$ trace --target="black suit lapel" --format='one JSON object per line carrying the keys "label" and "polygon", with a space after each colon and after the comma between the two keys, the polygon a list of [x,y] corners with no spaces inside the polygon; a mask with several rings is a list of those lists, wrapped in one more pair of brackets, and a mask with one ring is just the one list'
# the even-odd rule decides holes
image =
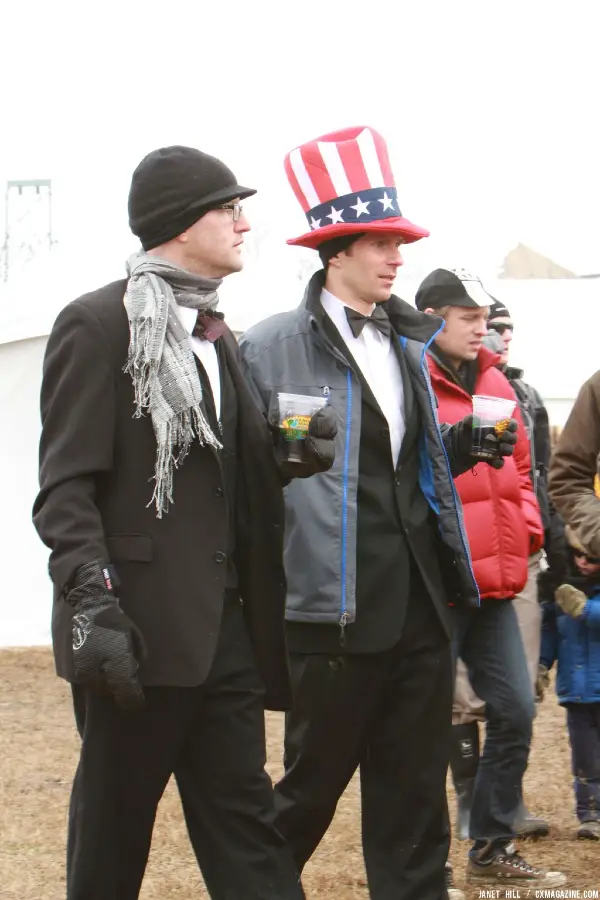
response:
{"label": "black suit lapel", "polygon": [[209,377],[204,366],[198,357],[194,353],[194,359],[200,380],[202,391],[202,398],[200,406],[216,437],[220,432],[220,428],[213,395]]}
{"label": "black suit lapel", "polygon": [[410,373],[403,348],[399,337],[394,334],[393,345],[400,367],[402,379],[404,395],[404,405],[403,409],[404,413],[405,431],[400,454],[399,461],[402,461],[406,454],[410,449],[418,434],[419,428],[419,416],[414,394]]}

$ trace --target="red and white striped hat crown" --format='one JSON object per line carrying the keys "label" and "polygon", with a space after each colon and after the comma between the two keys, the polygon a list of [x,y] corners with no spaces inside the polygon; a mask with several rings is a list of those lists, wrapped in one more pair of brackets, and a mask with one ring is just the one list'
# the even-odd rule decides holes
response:
{"label": "red and white striped hat crown", "polygon": [[414,224],[402,216],[398,202],[397,192],[385,141],[373,128],[359,126],[338,131],[320,137],[292,150],[285,158],[286,175],[305,214],[311,230],[300,237],[288,240],[288,244],[316,248],[323,242],[345,234],[375,231],[400,234],[408,243],[430,235],[428,231]]}

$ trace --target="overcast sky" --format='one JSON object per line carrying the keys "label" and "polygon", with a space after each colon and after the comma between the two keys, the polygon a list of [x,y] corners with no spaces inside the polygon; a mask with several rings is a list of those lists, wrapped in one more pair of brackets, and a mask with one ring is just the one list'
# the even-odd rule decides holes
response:
{"label": "overcast sky", "polygon": [[430,229],[433,237],[407,250],[406,263],[456,264],[476,268],[496,265],[519,240],[581,272],[600,271],[598,211],[600,207],[598,100],[598,5],[594,0],[474,2],[311,0],[296,2],[174,0],[170,3],[130,0],[93,4],[4,0],[0,17],[0,73],[1,95],[0,186],[9,178],[52,178],[54,191],[55,237],[60,240],[61,256],[100,272],[112,266],[120,278],[123,258],[136,246],[127,228],[126,199],[132,169],[145,153],[161,145],[184,142],[224,158],[242,182],[258,187],[260,194],[245,206],[252,220],[269,232],[284,265],[300,251],[285,247],[284,240],[305,230],[305,220],[284,177],[282,158],[294,146],[328,131],[354,124],[374,125],[388,141],[403,214]]}

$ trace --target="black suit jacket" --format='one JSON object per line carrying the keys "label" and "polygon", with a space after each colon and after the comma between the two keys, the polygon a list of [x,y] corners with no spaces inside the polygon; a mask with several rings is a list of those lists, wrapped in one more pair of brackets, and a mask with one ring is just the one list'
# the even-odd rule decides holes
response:
{"label": "black suit jacket", "polygon": [[[229,520],[220,453],[196,443],[175,474],[173,507],[159,520],[151,500],[156,448],[151,418],[134,419],[133,390],[130,376],[123,372],[130,335],[123,299],[127,282],[119,280],[73,302],[61,312],[49,337],[44,364],[41,404],[40,491],[34,506],[34,524],[51,551],[49,570],[54,583],[53,638],[57,672],[73,681],[71,650],[71,607],[64,600],[65,587],[78,566],[95,558],[111,560],[119,576],[121,606],[143,633],[150,653],[140,672],[142,682],[149,685],[191,686],[203,683],[212,664],[218,638],[229,551]],[[238,417],[235,563],[240,591],[257,662],[267,690],[266,706],[282,710],[290,704],[290,691],[284,628],[285,584],[282,556],[284,512],[282,491],[269,431],[248,390],[238,365],[237,343],[229,331],[221,338],[223,355],[237,394]]]}

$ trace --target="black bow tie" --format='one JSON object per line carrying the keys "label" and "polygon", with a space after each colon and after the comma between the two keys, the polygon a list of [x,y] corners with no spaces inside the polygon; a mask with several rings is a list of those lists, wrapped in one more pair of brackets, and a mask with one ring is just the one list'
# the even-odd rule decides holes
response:
{"label": "black bow tie", "polygon": [[196,323],[192,333],[192,336],[208,340],[213,343],[223,334],[227,327],[224,322],[224,314],[213,310],[203,312],[198,312]]}
{"label": "black bow tie", "polygon": [[359,337],[366,323],[372,323],[383,334],[388,337],[391,337],[392,330],[390,321],[385,311],[380,305],[376,305],[371,316],[365,316],[350,307],[345,307],[346,316],[351,329],[355,338]]}

